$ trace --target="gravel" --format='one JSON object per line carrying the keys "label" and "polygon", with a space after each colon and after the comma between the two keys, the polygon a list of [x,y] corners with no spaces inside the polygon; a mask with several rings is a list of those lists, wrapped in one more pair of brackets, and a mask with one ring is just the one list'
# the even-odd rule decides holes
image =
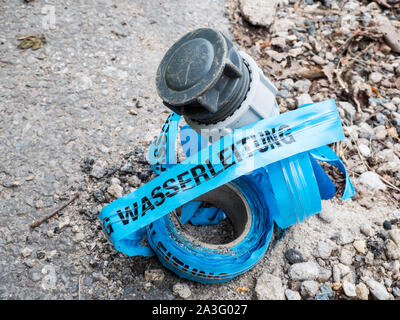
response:
{"label": "gravel", "polygon": [[384,285],[372,279],[368,279],[365,281],[369,288],[372,295],[378,300],[389,300],[391,297],[390,293],[388,293],[388,292]]}
{"label": "gravel", "polygon": [[285,258],[287,259],[290,264],[294,264],[304,262],[304,259],[300,251],[299,251],[295,249],[288,249],[285,253]]}

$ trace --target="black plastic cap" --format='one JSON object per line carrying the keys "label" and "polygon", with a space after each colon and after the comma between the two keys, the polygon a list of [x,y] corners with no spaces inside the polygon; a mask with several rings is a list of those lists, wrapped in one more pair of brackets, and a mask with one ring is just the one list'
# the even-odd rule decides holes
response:
{"label": "black plastic cap", "polygon": [[178,114],[185,115],[200,122],[209,123],[214,123],[222,120],[233,113],[240,105],[248,92],[249,84],[249,72],[241,57],[231,42],[220,32],[212,29],[202,28],[187,34],[173,45],[164,56],[158,68],[156,80],[158,93],[165,105]]}

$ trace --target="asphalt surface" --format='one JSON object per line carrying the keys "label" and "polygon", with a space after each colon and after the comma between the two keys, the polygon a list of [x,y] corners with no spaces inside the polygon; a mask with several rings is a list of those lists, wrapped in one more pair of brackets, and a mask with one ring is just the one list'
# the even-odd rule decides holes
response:
{"label": "asphalt surface", "polygon": [[[0,299],[33,299],[174,298],[170,286],[179,279],[170,273],[160,287],[144,290],[143,270],[136,269],[132,262],[139,261],[147,268],[149,263],[158,267],[156,259],[133,260],[115,253],[109,244],[102,244],[100,233],[90,234],[91,227],[97,230],[97,220],[86,221],[76,212],[78,205],[84,205],[85,199],[80,199],[77,205],[68,207],[60,218],[54,218],[33,231],[28,228],[30,223],[46,214],[84,185],[86,177],[81,168],[82,162],[88,157],[100,161],[116,161],[120,155],[140,146],[146,149],[159,130],[167,115],[155,90],[155,75],[158,64],[166,50],[179,38],[189,31],[201,27],[215,27],[224,31],[228,30],[228,22],[224,16],[224,0],[180,1],[141,0],[137,1],[73,0],[47,1],[37,0],[27,4],[22,1],[0,1],[0,252]],[[47,39],[38,50],[18,50],[19,36],[39,33]],[[118,257],[116,263],[110,255]],[[108,248],[106,254],[102,245]]]}

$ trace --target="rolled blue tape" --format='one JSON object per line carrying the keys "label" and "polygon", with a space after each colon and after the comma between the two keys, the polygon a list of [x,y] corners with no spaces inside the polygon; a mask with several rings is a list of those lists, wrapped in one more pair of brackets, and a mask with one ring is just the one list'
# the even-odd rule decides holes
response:
{"label": "rolled blue tape", "polygon": [[240,177],[231,182],[234,186],[238,188],[249,204],[253,219],[251,228],[245,239],[231,248],[226,248],[222,250],[206,248],[188,240],[175,226],[168,215],[156,221],[148,226],[148,237],[149,243],[163,265],[181,277],[203,283],[226,282],[255,266],[263,256],[271,239],[273,228],[273,223],[271,211],[275,210],[274,203],[274,197],[271,189],[268,185],[266,172],[263,167],[248,174]]}
{"label": "rolled blue tape", "polygon": [[[174,164],[171,155],[175,153],[175,143],[168,137],[175,137],[179,122],[171,119],[179,119],[179,115],[171,114],[167,129],[167,133],[163,132],[161,139],[157,139],[150,149],[150,161],[156,173],[163,172],[156,178],[134,192],[115,201],[101,210],[100,217],[105,233],[117,250],[132,256],[133,239],[137,239],[136,232],[144,227],[166,215],[170,212],[197,197],[215,188],[258,169],[300,153],[315,149],[340,140],[344,138],[339,115],[333,100],[328,100],[277,116],[254,123],[241,129],[242,131],[251,130],[255,134],[245,137],[250,141],[255,136],[251,146],[243,144],[243,137],[238,137],[232,133],[190,157],[181,164]],[[228,164],[224,157],[228,155],[233,162]],[[157,147],[168,146],[165,150],[160,152]],[[300,177],[296,185],[302,185]],[[214,161],[221,158],[222,153],[222,161]]]}

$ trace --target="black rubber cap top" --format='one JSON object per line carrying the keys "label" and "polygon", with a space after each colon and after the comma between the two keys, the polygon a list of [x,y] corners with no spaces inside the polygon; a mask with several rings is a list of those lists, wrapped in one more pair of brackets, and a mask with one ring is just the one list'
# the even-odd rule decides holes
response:
{"label": "black rubber cap top", "polygon": [[240,105],[247,93],[249,85],[249,72],[241,57],[230,41],[220,32],[212,29],[202,28],[187,34],[173,45],[168,51],[162,60],[157,72],[157,90],[165,105],[177,113],[186,115],[190,118],[206,123],[214,123],[222,120],[233,113]]}

